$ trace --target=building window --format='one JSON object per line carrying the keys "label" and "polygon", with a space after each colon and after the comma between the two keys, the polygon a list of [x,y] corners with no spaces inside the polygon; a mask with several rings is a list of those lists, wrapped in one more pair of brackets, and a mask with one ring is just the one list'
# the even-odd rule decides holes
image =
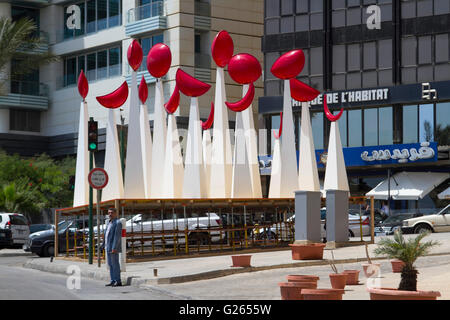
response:
{"label": "building window", "polygon": [[274,148],[275,138],[273,133],[278,133],[280,125],[280,115],[275,115],[271,116],[271,153],[273,156]]}
{"label": "building window", "polygon": [[[140,67],[138,71],[146,71],[147,69],[147,64],[146,62],[148,54],[153,45],[164,42],[163,34],[158,34],[153,36],[142,38],[141,37],[140,42],[143,52],[143,60]],[[131,70],[130,66],[128,70]]]}
{"label": "building window", "polygon": [[364,112],[364,145],[367,146],[373,146],[378,145],[378,109],[376,108],[372,108],[370,109],[365,109]]}
{"label": "building window", "polygon": [[434,108],[433,104],[428,104],[424,105],[420,105],[419,108],[419,142],[429,142],[434,141]]}
{"label": "building window", "polygon": [[379,124],[378,125],[379,131],[378,136],[379,134],[379,140],[378,144],[381,145],[389,145],[393,144],[393,111],[392,107],[383,107],[378,109],[378,120]]}
{"label": "building window", "polygon": [[435,140],[438,144],[443,146],[446,145],[450,145],[450,102],[445,103],[440,103],[436,104],[436,117],[435,136]]}
{"label": "building window", "polygon": [[312,112],[311,115],[311,122],[312,128],[313,138],[315,149],[323,149],[324,147],[324,121],[323,112]]}
{"label": "building window", "polygon": [[10,130],[17,131],[40,132],[40,111],[18,110],[10,109]]}
{"label": "building window", "polygon": [[404,106],[403,109],[403,143],[414,143],[418,142],[418,114],[417,105],[412,105],[408,106]]}
{"label": "building window", "polygon": [[71,13],[67,13],[68,6],[64,6],[64,39],[66,39],[84,35],[120,25],[121,25],[122,0],[89,0],[75,3],[80,9],[81,15],[81,29],[68,29],[66,23]]}
{"label": "building window", "polygon": [[362,146],[362,110],[348,110],[348,147],[358,147]]}

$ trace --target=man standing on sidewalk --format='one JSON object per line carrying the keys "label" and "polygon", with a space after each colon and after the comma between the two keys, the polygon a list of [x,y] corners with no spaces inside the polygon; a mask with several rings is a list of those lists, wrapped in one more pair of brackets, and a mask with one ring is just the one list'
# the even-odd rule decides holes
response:
{"label": "man standing on sidewalk", "polygon": [[122,224],[117,216],[117,212],[115,208],[109,208],[108,210],[109,222],[106,229],[105,238],[105,246],[107,261],[110,271],[111,282],[105,286],[111,286],[113,287],[122,286],[120,274],[119,254],[121,251],[121,242]]}

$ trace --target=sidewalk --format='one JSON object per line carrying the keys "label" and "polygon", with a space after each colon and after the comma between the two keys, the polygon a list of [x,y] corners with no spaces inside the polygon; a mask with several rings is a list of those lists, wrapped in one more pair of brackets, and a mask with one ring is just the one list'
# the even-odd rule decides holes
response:
{"label": "sidewalk", "polygon": [[[147,285],[179,283],[216,278],[234,274],[274,269],[328,265],[327,259],[331,259],[331,250],[325,249],[323,260],[301,261],[292,259],[290,250],[286,250],[252,253],[251,268],[235,268],[231,267],[232,262],[231,258],[232,254],[219,256],[162,260],[148,262],[130,263],[126,264],[126,272],[122,272],[123,283],[134,286]],[[34,258],[28,260],[23,267],[54,273],[67,274],[67,267],[75,265],[80,267],[82,277],[87,277],[108,282],[110,280],[108,270],[104,264],[99,268],[96,260],[91,266],[86,262],[69,261],[60,258],[51,260],[50,258]],[[360,262],[367,260],[364,245],[339,248],[333,250],[336,264]],[[425,240],[437,240],[442,244],[431,251],[431,255],[450,255],[450,241],[449,232],[429,235]],[[373,260],[386,259],[382,257],[375,257],[373,251],[377,244],[369,245],[370,256]],[[157,276],[154,276],[154,269],[157,269]],[[235,254],[239,254],[238,250]]]}

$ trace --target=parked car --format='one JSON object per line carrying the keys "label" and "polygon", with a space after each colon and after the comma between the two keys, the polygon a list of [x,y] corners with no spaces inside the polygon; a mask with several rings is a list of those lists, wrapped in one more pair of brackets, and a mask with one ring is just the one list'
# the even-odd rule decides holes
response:
{"label": "parked car", "polygon": [[13,246],[13,242],[12,233],[10,229],[0,229],[0,249],[7,248]]}
{"label": "parked car", "polygon": [[0,228],[6,229],[10,229],[12,233],[13,242],[13,246],[22,245],[26,242],[30,233],[29,224],[27,219],[24,215],[16,213],[0,213]]}
{"label": "parked car", "polygon": [[[361,229],[363,236],[368,236],[371,234],[370,229],[370,218],[367,216],[361,216],[354,211],[350,209],[348,214],[349,220],[348,224],[349,228],[348,235],[350,237],[361,237]],[[326,208],[321,208],[321,219],[322,223],[321,224],[322,228],[321,235],[322,233],[322,238],[326,240]]]}
{"label": "parked car", "polygon": [[49,230],[53,228],[53,225],[51,224],[33,224],[29,226],[30,230],[30,234],[32,234],[36,232],[47,230]]}
{"label": "parked car", "polygon": [[416,217],[422,216],[422,214],[418,213],[400,213],[388,217],[388,218],[381,222],[376,226],[374,231],[376,236],[392,235],[397,230],[401,229],[403,224],[404,220]]}
{"label": "parked car", "polygon": [[426,215],[419,217],[404,220],[403,225],[401,229],[403,233],[420,233],[428,231],[435,232],[450,232],[450,204],[436,214]]}
{"label": "parked car", "polygon": [[[52,229],[37,232],[30,235],[27,242],[25,243],[24,248],[25,251],[30,251],[42,257],[47,256],[54,256],[54,251],[55,229],[53,226]],[[58,252],[65,252],[67,248],[66,236],[68,233],[69,239],[69,248],[73,248],[74,244],[75,232],[77,237],[77,246],[82,246],[82,232],[76,230],[74,221],[61,221],[58,225]]]}

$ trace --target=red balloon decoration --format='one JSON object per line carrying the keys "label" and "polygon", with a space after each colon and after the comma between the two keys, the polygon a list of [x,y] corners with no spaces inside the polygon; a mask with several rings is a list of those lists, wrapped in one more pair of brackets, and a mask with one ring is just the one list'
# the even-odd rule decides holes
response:
{"label": "red balloon decoration", "polygon": [[208,118],[206,122],[201,121],[202,128],[203,130],[207,130],[210,129],[213,123],[214,117],[214,102],[211,102],[211,110]]}
{"label": "red balloon decoration", "polygon": [[291,94],[292,98],[300,102],[306,102],[314,100],[320,93],[319,91],[309,86],[295,78],[291,78],[293,79],[290,79],[290,86]]}
{"label": "red balloon decoration", "polygon": [[212,56],[215,62],[219,67],[224,68],[228,63],[233,55],[234,47],[233,41],[227,31],[223,30],[216,35],[213,41],[211,48]]}
{"label": "red balloon decoration", "polygon": [[228,65],[228,72],[231,78],[238,83],[243,84],[247,84],[255,82],[262,74],[261,66],[258,60],[253,56],[249,54],[245,53],[241,53],[232,57]]}
{"label": "red balloon decoration", "polygon": [[143,105],[146,101],[148,97],[148,87],[145,80],[144,76],[143,75],[139,86],[139,97]]}
{"label": "red balloon decoration", "polygon": [[239,112],[243,111],[248,108],[251,104],[254,98],[255,93],[255,89],[253,83],[251,83],[247,92],[245,96],[240,100],[234,103],[231,103],[225,102],[228,108],[235,112]]}
{"label": "red balloon decoration", "polygon": [[299,49],[295,49],[297,50],[292,50],[284,54],[277,59],[273,65],[271,69],[272,74],[281,79],[288,79],[295,78],[299,74],[300,74],[303,69],[305,62],[305,57],[303,51]]}
{"label": "red balloon decoration", "polygon": [[327,102],[326,93],[323,98],[324,99],[323,104],[326,117],[330,120],[328,121],[334,122],[338,120],[342,115],[344,110],[343,106],[341,109],[338,115],[336,115],[336,116],[331,113],[327,105]]}
{"label": "red balloon decoration", "polygon": [[127,54],[128,61],[133,70],[136,71],[138,70],[142,62],[143,58],[143,53],[142,48],[137,40],[133,40],[128,49]]}
{"label": "red balloon decoration", "polygon": [[280,125],[279,129],[278,134],[274,133],[274,135],[275,139],[279,139],[280,138],[282,133],[283,117],[283,112],[280,112]]}
{"label": "red balloon decoration", "polygon": [[169,99],[169,100],[164,106],[167,112],[167,113],[172,114],[175,112],[179,105],[180,99],[180,95],[178,85],[176,85],[174,89],[174,91]]}
{"label": "red balloon decoration", "polygon": [[171,60],[172,58],[170,48],[166,45],[162,43],[158,43],[153,46],[150,50],[147,57],[147,68],[149,72],[152,76],[156,78],[160,78],[164,76],[168,71],[171,65]]}
{"label": "red balloon decoration", "polygon": [[81,71],[78,80],[78,89],[79,93],[83,99],[84,101],[89,91],[89,87],[88,82],[82,69]]}
{"label": "red balloon decoration", "polygon": [[107,108],[113,108],[111,109],[117,108],[123,105],[126,101],[128,97],[128,86],[126,81],[124,81],[124,83],[117,89],[111,93],[108,94],[103,96],[96,97],[97,101],[103,106]]}
{"label": "red balloon decoration", "polygon": [[184,95],[192,97],[197,97],[202,95],[206,93],[210,89],[211,85],[208,84],[196,79],[180,69],[178,69],[176,75],[176,82],[179,89]]}

